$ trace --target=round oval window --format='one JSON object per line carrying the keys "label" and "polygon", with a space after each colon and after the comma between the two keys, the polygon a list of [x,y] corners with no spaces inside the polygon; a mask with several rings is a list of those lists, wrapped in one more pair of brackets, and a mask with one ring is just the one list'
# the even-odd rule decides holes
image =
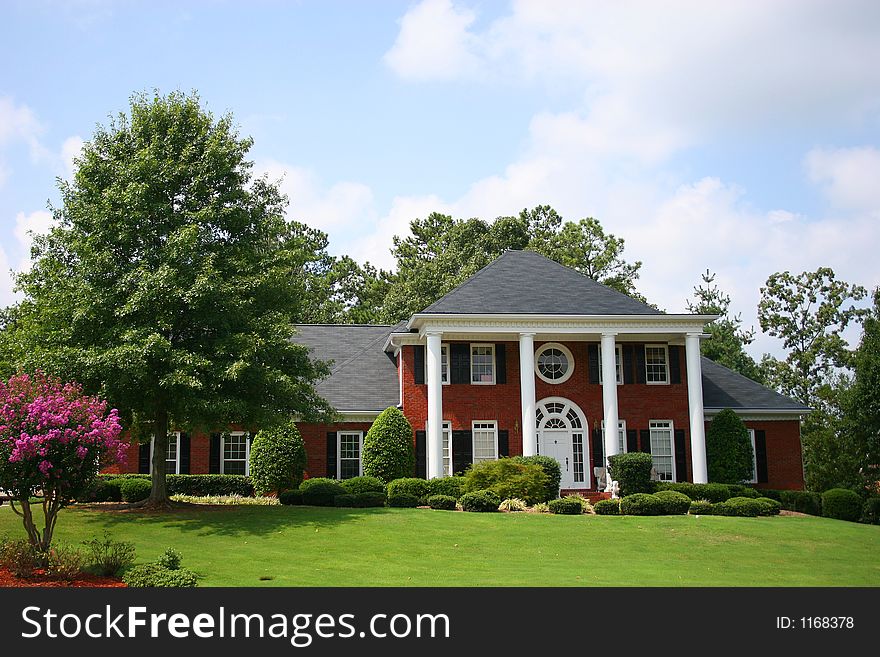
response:
{"label": "round oval window", "polygon": [[573,372],[574,364],[571,352],[563,345],[556,343],[549,343],[542,346],[536,354],[536,372],[541,379],[550,383],[561,383],[567,380]]}

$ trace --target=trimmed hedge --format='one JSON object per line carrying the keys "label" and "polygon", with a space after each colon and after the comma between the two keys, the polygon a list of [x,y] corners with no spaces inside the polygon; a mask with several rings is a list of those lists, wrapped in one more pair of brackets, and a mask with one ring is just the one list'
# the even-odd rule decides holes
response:
{"label": "trimmed hedge", "polygon": [[706,500],[714,503],[726,501],[732,496],[731,491],[729,486],[725,484],[712,483],[704,484],[696,484],[688,482],[661,482],[657,484],[657,490],[670,490],[682,493],[687,496],[692,500]]}
{"label": "trimmed hedge", "polygon": [[765,511],[761,513],[761,515],[768,516],[779,515],[781,508],[781,503],[771,498],[765,497],[759,497],[755,500],[765,505]]}
{"label": "trimmed hedge", "polygon": [[466,493],[461,497],[460,502],[463,510],[469,512],[497,512],[502,499],[494,492],[490,490],[479,490]]}
{"label": "trimmed hedge", "polygon": [[465,478],[461,476],[450,476],[433,479],[428,482],[429,495],[441,495],[453,497],[454,499],[458,500],[464,492]]}
{"label": "trimmed hedge", "polygon": [[706,500],[695,500],[691,502],[688,512],[692,515],[713,515],[713,503]]}
{"label": "trimmed hedge", "polygon": [[548,479],[544,500],[549,500],[558,498],[561,482],[561,467],[559,462],[554,458],[543,455],[534,455],[532,456],[518,456],[512,457],[512,461],[528,465],[537,465],[542,468]]}
{"label": "trimmed hedge", "polygon": [[742,497],[757,498],[761,497],[761,493],[750,486],[738,484],[727,484],[727,485],[732,497]]}
{"label": "trimmed hedge", "polygon": [[[181,475],[166,475],[166,483],[169,495],[181,494],[200,497],[205,496],[236,496],[249,497],[254,496],[254,486],[248,477],[242,475],[214,474],[183,474]],[[150,475],[129,473],[116,475],[100,475],[100,478],[110,481],[115,479],[126,480],[135,479],[150,480]]]}
{"label": "trimmed hedge", "polygon": [[629,495],[651,493],[655,490],[655,484],[651,479],[651,471],[653,464],[651,455],[643,452],[632,452],[613,455],[609,457],[609,475],[612,480],[618,481],[621,495],[625,498]]}
{"label": "trimmed hedge", "polygon": [[435,494],[428,497],[427,501],[429,506],[433,509],[438,510],[456,510],[456,505],[457,501],[455,497],[449,495],[439,494]]}
{"label": "trimmed hedge", "polygon": [[687,514],[690,508],[692,503],[691,499],[682,493],[665,489],[654,494],[657,499],[661,500],[662,506],[662,514],[667,515],[680,515]]}
{"label": "trimmed hedge", "polygon": [[473,465],[465,474],[465,489],[469,492],[490,490],[501,499],[515,498],[522,499],[528,504],[546,501],[549,481],[542,465],[522,463],[512,458],[500,458],[502,459],[481,462]]}
{"label": "trimmed hedge", "polygon": [[822,504],[822,515],[825,517],[854,522],[859,520],[862,515],[862,501],[858,494],[851,490],[840,488],[826,490],[821,496]]}
{"label": "trimmed hedge", "polygon": [[593,506],[594,512],[598,515],[620,515],[620,499],[604,499],[596,502]]}
{"label": "trimmed hedge", "polygon": [[257,432],[250,449],[250,476],[256,491],[264,495],[298,487],[303,480],[303,473],[306,466],[307,458],[304,442],[295,423],[291,422],[269,429],[264,429]]}
{"label": "trimmed hedge", "polygon": [[725,516],[756,517],[763,514],[768,507],[764,504],[756,499],[743,497],[735,497],[717,505],[717,514]]}
{"label": "trimmed hedge", "polygon": [[579,500],[572,497],[567,497],[559,499],[551,499],[548,504],[550,512],[554,514],[573,515],[579,515],[583,513],[583,505]]}
{"label": "trimmed hedge", "polygon": [[141,479],[130,479],[121,481],[120,490],[122,500],[126,502],[138,502],[146,499],[150,496],[152,485],[150,481]]}
{"label": "trimmed hedge", "polygon": [[387,500],[389,507],[404,508],[414,508],[418,506],[420,501],[418,497],[404,492],[396,492],[388,495]]}
{"label": "trimmed hedge", "polygon": [[337,480],[326,478],[312,478],[302,482],[301,487],[303,504],[317,506],[334,506],[336,496],[346,494],[345,490]]}
{"label": "trimmed hedge", "polygon": [[303,505],[303,492],[298,489],[281,492],[278,497],[280,504],[285,505]]}
{"label": "trimmed hedge", "polygon": [[402,412],[395,407],[389,407],[382,412],[372,424],[363,441],[362,462],[364,475],[380,478],[384,482],[389,482],[395,479],[409,476],[414,472],[415,462],[412,427]]}
{"label": "trimmed hedge", "polygon": [[821,515],[821,495],[817,493],[805,491],[785,490],[780,491],[780,499],[783,509],[817,516]]}
{"label": "trimmed hedge", "polygon": [[664,505],[662,501],[653,494],[640,493],[636,493],[631,495],[623,497],[620,504],[620,514],[625,515],[648,516],[662,515],[664,510]]}
{"label": "trimmed hedge", "polygon": [[368,491],[360,493],[350,493],[338,495],[334,498],[334,505],[337,507],[362,508],[375,507],[384,507],[386,498],[384,492]]}
{"label": "trimmed hedge", "polygon": [[120,479],[105,480],[99,479],[94,482],[90,493],[88,501],[101,502],[117,502],[122,501],[121,486],[124,480]]}
{"label": "trimmed hedge", "polygon": [[426,499],[431,493],[428,481],[424,479],[407,477],[393,480],[387,484],[386,489],[389,500],[393,497],[403,495],[413,496],[417,502],[416,506],[425,502]]}
{"label": "trimmed hedge", "polygon": [[348,494],[377,493],[381,493],[384,499],[385,491],[385,484],[382,480],[375,477],[367,476],[359,476],[340,481],[342,486]]}

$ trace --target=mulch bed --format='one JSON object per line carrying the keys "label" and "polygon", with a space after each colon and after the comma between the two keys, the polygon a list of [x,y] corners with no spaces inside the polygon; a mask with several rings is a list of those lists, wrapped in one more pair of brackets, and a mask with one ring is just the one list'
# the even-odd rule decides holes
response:
{"label": "mulch bed", "polygon": [[39,587],[62,588],[111,588],[126,587],[125,583],[121,579],[114,577],[105,577],[83,573],[76,580],[69,582],[50,578],[41,570],[36,570],[34,576],[29,578],[21,578],[14,576],[8,569],[0,568],[0,587]]}

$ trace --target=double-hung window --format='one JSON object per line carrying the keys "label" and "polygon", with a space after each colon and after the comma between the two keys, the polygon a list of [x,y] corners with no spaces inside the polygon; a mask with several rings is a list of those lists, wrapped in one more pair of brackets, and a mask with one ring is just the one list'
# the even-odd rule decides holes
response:
{"label": "double-hung window", "polygon": [[337,470],[339,479],[346,479],[362,475],[362,458],[363,432],[359,431],[340,431],[337,433],[338,443],[338,468]]}
{"label": "double-hung window", "polygon": [[752,449],[752,475],[748,483],[758,483],[757,470],[757,464],[755,446],[755,429],[748,429],[749,436]]}
{"label": "double-hung window", "polygon": [[[167,442],[166,461],[166,474],[180,474],[180,432],[173,432],[168,434]],[[155,438],[151,438],[150,451],[150,473],[152,473],[152,464],[155,442]]]}
{"label": "double-hung window", "polygon": [[[622,355],[622,345],[616,345],[615,349],[616,373],[617,385],[623,384]],[[599,357],[599,382],[601,385],[603,381],[602,358],[601,344],[598,351]]]}
{"label": "double-hung window", "polygon": [[452,466],[453,468],[452,457],[451,430],[451,423],[448,421],[444,421],[442,425],[443,464],[443,471],[448,476],[452,476]]}
{"label": "double-hung window", "polygon": [[471,383],[476,384],[495,384],[495,344],[471,344]]}
{"label": "double-hung window", "polygon": [[[626,433],[626,424],[624,420],[618,420],[618,453],[623,453],[627,452]],[[603,455],[604,453],[604,436],[605,422],[603,419],[601,423],[602,433],[602,439]]]}
{"label": "double-hung window", "polygon": [[671,420],[651,420],[649,424],[651,452],[653,465],[661,481],[675,481],[674,447],[673,432],[673,424]]}
{"label": "double-hung window", "polygon": [[221,474],[228,474],[249,475],[249,456],[250,448],[249,433],[240,431],[234,431],[221,436]]}
{"label": "double-hung window", "polygon": [[497,422],[493,421],[474,421],[472,424],[473,460],[474,464],[485,461],[496,460],[498,457],[498,437]]}
{"label": "double-hung window", "polygon": [[441,384],[450,384],[450,371],[449,344],[441,344]]}
{"label": "double-hung window", "polygon": [[647,384],[669,384],[669,368],[668,347],[665,345],[645,345],[645,354],[646,380]]}

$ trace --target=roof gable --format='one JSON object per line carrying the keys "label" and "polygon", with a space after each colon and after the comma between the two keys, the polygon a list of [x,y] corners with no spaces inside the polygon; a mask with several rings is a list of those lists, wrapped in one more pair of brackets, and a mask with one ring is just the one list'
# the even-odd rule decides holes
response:
{"label": "roof gable", "polygon": [[580,273],[535,252],[509,250],[424,310],[423,314],[527,314],[550,315],[659,315],[661,311],[599,283]]}
{"label": "roof gable", "polygon": [[799,402],[777,392],[705,357],[701,357],[701,365],[704,409],[718,409],[776,411],[799,413],[809,412],[809,408]]}

